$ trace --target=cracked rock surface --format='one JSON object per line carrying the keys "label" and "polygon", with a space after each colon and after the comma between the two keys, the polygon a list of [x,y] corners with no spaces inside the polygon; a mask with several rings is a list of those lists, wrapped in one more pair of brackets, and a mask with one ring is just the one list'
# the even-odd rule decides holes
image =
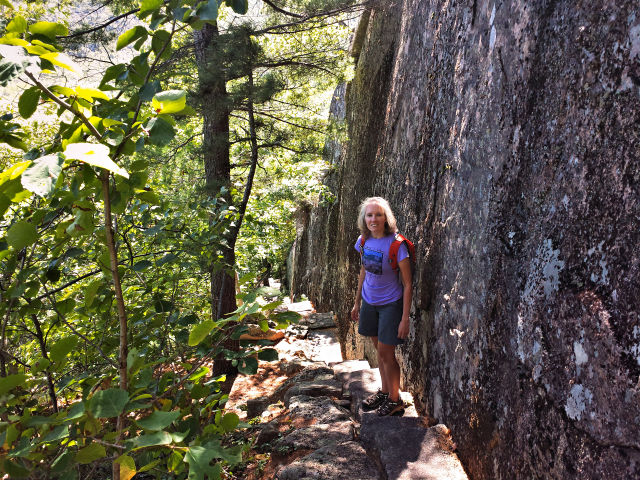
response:
{"label": "cracked rock surface", "polygon": [[[413,406],[411,396],[405,392],[400,393],[408,405],[404,417],[378,417],[376,412],[363,412],[360,406],[363,397],[376,391],[379,386],[379,375],[377,369],[372,369],[366,361],[342,361],[335,348],[335,332],[321,330],[318,336],[305,339],[299,339],[293,328],[285,340],[276,346],[281,356],[280,362],[299,362],[303,368],[272,391],[250,401],[254,415],[264,415],[276,403],[284,406],[290,427],[283,431],[274,421],[263,424],[257,441],[271,445],[273,451],[289,453],[290,462],[279,466],[272,477],[279,480],[301,480],[305,479],[326,480],[347,479],[351,480],[436,479],[468,480],[454,450],[448,427],[438,425],[428,428]],[[300,357],[299,351],[318,352],[318,356]]]}

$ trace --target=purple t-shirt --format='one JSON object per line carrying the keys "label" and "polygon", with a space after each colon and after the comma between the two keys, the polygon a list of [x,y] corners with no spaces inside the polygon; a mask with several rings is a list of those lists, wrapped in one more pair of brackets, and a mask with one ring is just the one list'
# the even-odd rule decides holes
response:
{"label": "purple t-shirt", "polygon": [[[391,243],[394,241],[395,235],[391,234],[378,239],[370,237],[365,241],[362,257],[362,264],[365,269],[365,277],[362,288],[362,298],[371,305],[384,305],[395,301],[403,296],[403,289],[399,273],[393,272],[388,254]],[[407,245],[401,244],[398,253],[398,262],[408,257]],[[356,250],[360,253],[361,236],[359,236],[355,245]]]}

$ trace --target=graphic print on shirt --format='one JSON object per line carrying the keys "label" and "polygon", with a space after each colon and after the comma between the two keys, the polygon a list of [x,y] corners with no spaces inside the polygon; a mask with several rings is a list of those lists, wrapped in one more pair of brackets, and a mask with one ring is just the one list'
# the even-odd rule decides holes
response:
{"label": "graphic print on shirt", "polygon": [[362,261],[364,267],[366,271],[376,275],[382,275],[383,259],[383,253],[365,248]]}

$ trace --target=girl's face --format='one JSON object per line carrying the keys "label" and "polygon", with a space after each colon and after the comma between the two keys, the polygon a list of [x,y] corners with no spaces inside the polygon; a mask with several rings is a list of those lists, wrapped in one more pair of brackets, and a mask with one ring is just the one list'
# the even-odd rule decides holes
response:
{"label": "girl's face", "polygon": [[384,210],[380,205],[374,203],[367,205],[365,211],[365,223],[368,229],[374,238],[380,238],[384,236],[386,217]]}

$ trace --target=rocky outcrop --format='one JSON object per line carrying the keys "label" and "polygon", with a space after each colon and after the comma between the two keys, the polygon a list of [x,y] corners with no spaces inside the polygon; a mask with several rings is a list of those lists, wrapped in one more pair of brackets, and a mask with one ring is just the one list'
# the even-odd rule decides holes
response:
{"label": "rocky outcrop", "polygon": [[[336,364],[330,382],[319,365],[308,366],[296,377],[292,378],[285,396],[289,420],[294,423],[301,421],[309,425],[293,429],[283,435],[268,423],[262,426],[263,432],[258,438],[259,444],[269,442],[273,451],[302,452],[301,456],[277,470],[275,477],[279,480],[296,480],[307,478],[322,480],[349,479],[368,480],[391,479],[395,480],[432,479],[469,480],[454,452],[456,448],[445,425],[438,425],[428,428],[410,405],[404,417],[378,417],[376,412],[363,412],[360,406],[363,397],[372,393],[379,387],[379,375],[376,369],[371,369],[367,362],[348,361]],[[316,385],[312,390],[307,389],[310,384]],[[410,400],[410,396],[404,395],[405,400]]]}
{"label": "rocky outcrop", "polygon": [[559,2],[555,0],[442,2],[433,0],[407,0],[374,7],[367,16],[354,79],[346,89],[347,140],[326,182],[333,193],[301,219],[306,229],[298,234],[294,291],[306,293],[320,311],[335,311],[344,355],[352,359],[370,355],[349,321],[359,259],[353,245],[357,236],[355,217],[358,204],[365,196],[380,195],[390,199],[404,233],[416,243],[418,264],[415,281],[411,337],[401,351],[405,383],[422,411],[451,428],[464,463],[473,479],[587,478],[640,478],[640,251],[636,246],[640,239],[640,11],[636,0]]}
{"label": "rocky outcrop", "polygon": [[[261,361],[258,373],[251,376],[239,376],[234,383],[226,408],[237,413],[242,419],[250,419],[257,431],[255,448],[270,455],[261,478],[284,480],[314,479],[319,480],[351,479],[364,480],[393,480],[432,479],[469,480],[455,452],[456,447],[445,425],[428,426],[418,414],[409,392],[400,392],[407,409],[403,417],[379,417],[375,411],[365,413],[361,407],[362,399],[380,389],[380,374],[365,361],[342,361],[342,355],[332,346],[337,343],[335,327],[313,330],[313,325],[320,326],[319,318],[332,318],[334,314],[316,314],[307,309],[308,301],[288,305],[289,310],[297,309],[303,316],[300,322],[312,325],[306,337],[301,339],[298,329],[288,328],[284,339],[274,345],[280,360],[272,362]],[[274,377],[281,379],[284,373],[286,380],[274,383]],[[255,388],[256,381],[267,388]]]}

